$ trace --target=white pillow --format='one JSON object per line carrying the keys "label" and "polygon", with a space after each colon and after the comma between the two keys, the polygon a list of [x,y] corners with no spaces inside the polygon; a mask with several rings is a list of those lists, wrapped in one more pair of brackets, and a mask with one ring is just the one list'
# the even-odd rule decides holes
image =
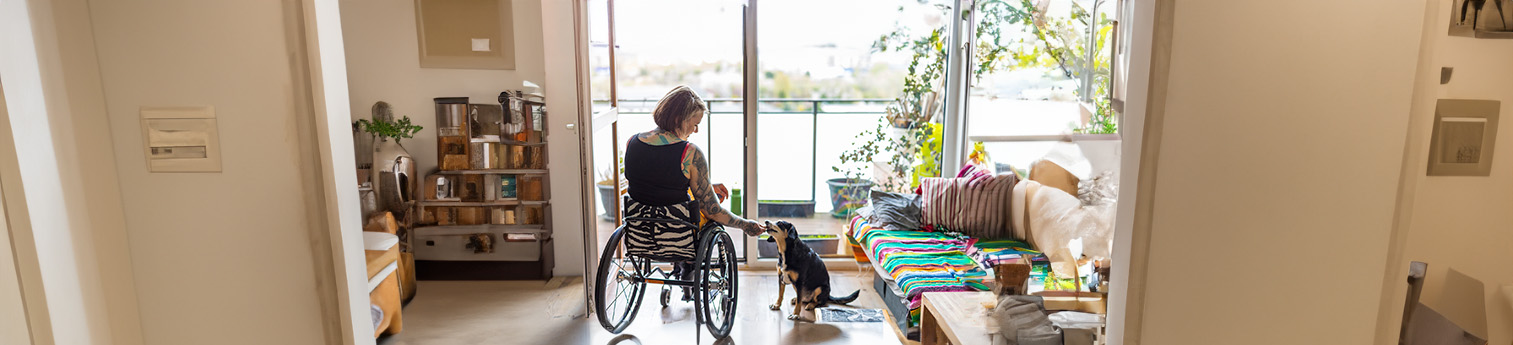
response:
{"label": "white pillow", "polygon": [[1111,204],[1084,206],[1078,198],[1055,188],[1043,188],[1029,197],[1031,206],[1028,210],[1028,223],[1033,232],[1031,236],[1035,247],[1046,255],[1051,262],[1052,269],[1059,276],[1070,277],[1077,260],[1084,255],[1093,260],[1108,258],[1111,253],[1114,216],[1115,207]]}
{"label": "white pillow", "polygon": [[1010,205],[1011,211],[1011,222],[1012,236],[1016,240],[1029,242],[1028,233],[1029,229],[1026,216],[1028,204],[1028,193],[1031,188],[1038,189],[1042,186],[1040,183],[1032,180],[1022,180],[1012,189]]}

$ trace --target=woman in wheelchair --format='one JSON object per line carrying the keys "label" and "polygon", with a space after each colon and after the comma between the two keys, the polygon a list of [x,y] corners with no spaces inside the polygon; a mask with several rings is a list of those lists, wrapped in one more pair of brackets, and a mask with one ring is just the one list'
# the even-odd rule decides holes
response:
{"label": "woman in wheelchair", "polygon": [[[596,280],[597,307],[601,324],[612,333],[619,333],[633,320],[647,283],[663,284],[662,305],[667,307],[671,285],[683,288],[682,300],[694,300],[698,322],[708,325],[710,332],[718,337],[728,336],[734,316],[737,276],[734,243],[721,227],[734,228],[749,236],[757,236],[766,230],[764,225],[733,214],[719,205],[729,195],[723,186],[711,185],[708,163],[704,152],[687,140],[698,128],[707,111],[705,102],[687,86],[678,86],[664,96],[652,113],[657,128],[634,136],[626,144],[624,159],[624,175],[628,183],[628,197],[624,198],[624,225],[612,235],[603,251]],[[674,264],[670,276],[654,267],[653,261]]]}
{"label": "woman in wheelchair", "polygon": [[[705,104],[699,95],[688,87],[680,85],[674,88],[660,100],[652,115],[657,128],[634,136],[626,144],[624,172],[629,185],[628,194],[635,203],[653,206],[666,206],[693,202],[699,214],[697,225],[704,230],[716,224],[741,229],[747,236],[757,236],[765,231],[764,225],[733,214],[720,205],[729,195],[723,185],[712,185],[709,179],[709,167],[704,152],[692,143],[687,141],[688,137],[699,131],[699,125],[707,112]],[[687,279],[691,263],[675,264],[673,275]],[[682,298],[685,302],[691,300],[686,287]]]}
{"label": "woman in wheelchair", "polygon": [[710,221],[726,226],[741,229],[747,236],[756,236],[765,231],[764,225],[735,215],[719,205],[729,195],[724,186],[713,186],[709,180],[709,167],[704,152],[686,139],[697,131],[707,110],[700,96],[686,86],[678,86],[663,97],[652,113],[657,129],[638,134],[626,144],[624,173],[629,185],[628,192],[631,198],[641,203],[656,206],[671,205],[694,201],[701,215],[700,226]]}

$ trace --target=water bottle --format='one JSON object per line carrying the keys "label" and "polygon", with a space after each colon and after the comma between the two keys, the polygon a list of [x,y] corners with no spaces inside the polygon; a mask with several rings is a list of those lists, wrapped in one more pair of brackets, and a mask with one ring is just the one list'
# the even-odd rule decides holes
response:
{"label": "water bottle", "polygon": [[738,216],[743,216],[743,207],[744,207],[742,191],[739,187],[731,190],[731,207],[730,209],[732,213]]}

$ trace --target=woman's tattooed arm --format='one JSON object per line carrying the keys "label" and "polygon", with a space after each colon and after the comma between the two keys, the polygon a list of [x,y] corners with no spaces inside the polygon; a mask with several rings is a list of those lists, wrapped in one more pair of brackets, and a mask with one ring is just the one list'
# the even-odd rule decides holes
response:
{"label": "woman's tattooed arm", "polygon": [[712,220],[726,226],[739,228],[749,236],[759,235],[764,230],[762,225],[735,215],[729,212],[719,205],[719,201],[709,179],[708,163],[702,150],[690,143],[689,148],[683,158],[683,173],[689,178],[691,190],[701,212]]}

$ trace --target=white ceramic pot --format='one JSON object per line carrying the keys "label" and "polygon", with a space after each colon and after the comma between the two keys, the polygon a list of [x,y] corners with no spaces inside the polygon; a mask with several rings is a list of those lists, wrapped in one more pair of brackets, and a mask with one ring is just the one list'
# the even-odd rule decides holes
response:
{"label": "white ceramic pot", "polygon": [[415,184],[419,179],[417,175],[415,162],[408,151],[401,144],[385,138],[379,139],[374,143],[373,164],[370,177],[373,182],[373,188],[378,200],[378,210],[393,212],[396,218],[401,218],[409,211],[403,208],[405,202],[415,200]]}

